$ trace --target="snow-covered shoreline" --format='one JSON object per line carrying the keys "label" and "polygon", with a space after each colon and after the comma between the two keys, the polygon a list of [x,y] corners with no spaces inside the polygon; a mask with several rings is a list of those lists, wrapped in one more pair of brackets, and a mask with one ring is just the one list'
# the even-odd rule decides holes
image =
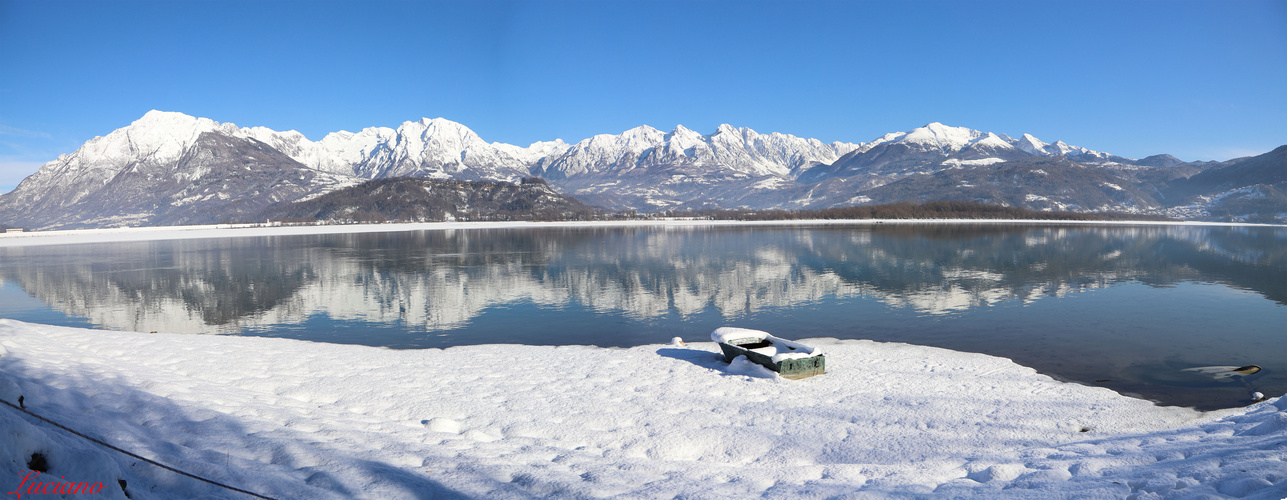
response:
{"label": "snow-covered shoreline", "polygon": [[[685,332],[689,346],[650,345],[624,349],[571,346],[479,345],[444,349],[400,350],[255,337],[152,334],[57,327],[0,319],[0,397],[74,429],[174,467],[275,498],[563,497],[700,498],[884,496],[992,498],[1287,497],[1287,398],[1211,413],[1156,405],[1099,388],[1061,382],[1002,358],[913,345],[815,338],[807,342],[826,350],[828,374],[797,381],[784,380],[749,362],[723,363],[705,332]],[[126,498],[117,481],[123,479],[132,498],[242,498],[237,494],[136,461],[0,405],[0,492],[21,492],[33,452],[48,458],[49,470],[34,480],[102,484],[104,498]],[[195,226],[39,232],[0,234],[0,246],[488,228],[785,226],[911,224],[1155,225],[1229,226],[1211,223],[997,220],[867,220],[761,221],[658,220],[594,222],[478,222],[312,226]]]}
{"label": "snow-covered shoreline", "polygon": [[700,227],[733,226],[866,226],[890,224],[914,225],[919,224],[1017,224],[1085,226],[1103,225],[1112,226],[1143,226],[1284,227],[1270,224],[1181,221],[1073,221],[1018,219],[833,219],[756,221],[681,219],[653,219],[649,220],[536,222],[528,221],[489,222],[433,222],[411,223],[309,225],[224,224],[216,225],[166,226],[40,231],[0,233],[0,247],[162,240],[332,234],[400,232],[430,230],[592,227]]}
{"label": "snow-covered shoreline", "polygon": [[[1156,405],[1099,388],[1060,382],[1002,358],[913,345],[827,339],[809,340],[828,351],[828,374],[797,381],[783,380],[748,362],[722,363],[713,342],[614,349],[578,346],[483,345],[421,350],[401,350],[264,338],[97,331],[0,320],[0,398],[13,402],[23,394],[25,408],[108,442],[190,472],[276,498],[556,497],[701,498],[876,496],[1035,497],[1219,496],[1277,498],[1287,495],[1287,398],[1211,413]],[[116,480],[125,479],[132,498],[238,497],[233,493],[128,459],[4,407],[0,407],[0,491],[16,491],[32,452],[42,453],[50,464],[46,479],[108,484],[101,495],[124,499]]]}

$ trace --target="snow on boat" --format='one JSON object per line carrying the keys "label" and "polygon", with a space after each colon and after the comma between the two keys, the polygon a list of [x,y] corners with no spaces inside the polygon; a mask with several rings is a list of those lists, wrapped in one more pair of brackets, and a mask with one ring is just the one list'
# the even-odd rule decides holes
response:
{"label": "snow on boat", "polygon": [[735,358],[742,356],[775,372],[786,379],[799,379],[825,373],[825,357],[820,349],[773,336],[764,331],[732,327],[722,327],[713,331],[711,335],[712,340],[718,343],[723,353],[725,362],[732,362]]}

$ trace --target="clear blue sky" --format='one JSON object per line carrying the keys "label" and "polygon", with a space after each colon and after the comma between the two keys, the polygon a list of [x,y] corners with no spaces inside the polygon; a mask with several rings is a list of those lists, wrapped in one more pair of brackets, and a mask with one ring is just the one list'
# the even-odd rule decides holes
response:
{"label": "clear blue sky", "polygon": [[644,123],[668,131],[678,123],[707,134],[723,123],[834,141],[860,142],[932,122],[1069,143],[1132,158],[1167,152],[1186,160],[1218,159],[1262,153],[1287,143],[1287,1],[765,2],[746,1],[452,2],[24,1],[0,0],[0,186],[7,190],[46,161],[131,122],[151,109],[176,111],[242,125],[298,130],[314,141],[331,131],[390,126],[422,117],[442,117],[466,124],[487,140],[520,144],[560,138],[571,143],[597,133],[616,133]]}

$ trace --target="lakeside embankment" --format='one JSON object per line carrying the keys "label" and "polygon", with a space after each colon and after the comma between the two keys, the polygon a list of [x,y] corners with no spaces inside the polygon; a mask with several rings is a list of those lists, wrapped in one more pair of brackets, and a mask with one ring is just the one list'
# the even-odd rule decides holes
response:
{"label": "lakeside embankment", "polygon": [[394,232],[441,230],[586,227],[700,227],[733,226],[865,226],[892,224],[961,224],[994,225],[1015,224],[1073,226],[1133,226],[1287,227],[1273,224],[1176,221],[1060,220],[1009,219],[835,219],[750,221],[695,219],[650,219],[610,221],[578,221],[434,222],[276,225],[268,224],[233,224],[84,229],[0,233],[0,246],[26,246],[111,242],[186,239]]}

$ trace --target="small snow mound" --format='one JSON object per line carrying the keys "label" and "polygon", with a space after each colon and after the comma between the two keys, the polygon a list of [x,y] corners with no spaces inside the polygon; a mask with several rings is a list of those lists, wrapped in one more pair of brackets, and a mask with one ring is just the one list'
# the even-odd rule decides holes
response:
{"label": "small snow mound", "polygon": [[[1255,477],[1253,478],[1240,478],[1223,481],[1217,484],[1216,489],[1217,491],[1230,497],[1237,498],[1246,497],[1259,490],[1272,486],[1274,484],[1263,478]],[[1274,498],[1268,496],[1265,498]]]}
{"label": "small snow mound", "polygon": [[487,432],[475,429],[467,431],[464,435],[464,437],[471,440],[481,442],[494,442],[503,438],[500,436],[491,434]]}
{"label": "small snow mound", "polygon": [[746,356],[739,356],[730,362],[729,367],[729,372],[735,374],[759,378],[776,378],[778,374],[759,364],[749,360]]}
{"label": "small snow mound", "polygon": [[993,481],[1012,481],[1027,471],[1026,467],[1020,464],[997,464],[975,472],[968,474],[967,478],[981,483],[985,483]]}
{"label": "small snow mound", "polygon": [[1237,435],[1260,436],[1281,433],[1287,433],[1287,412],[1275,412],[1265,417],[1262,422],[1255,426],[1235,434]]}
{"label": "small snow mound", "polygon": [[431,431],[455,434],[459,434],[461,430],[461,424],[454,420],[442,417],[435,417],[424,422],[425,427]]}

